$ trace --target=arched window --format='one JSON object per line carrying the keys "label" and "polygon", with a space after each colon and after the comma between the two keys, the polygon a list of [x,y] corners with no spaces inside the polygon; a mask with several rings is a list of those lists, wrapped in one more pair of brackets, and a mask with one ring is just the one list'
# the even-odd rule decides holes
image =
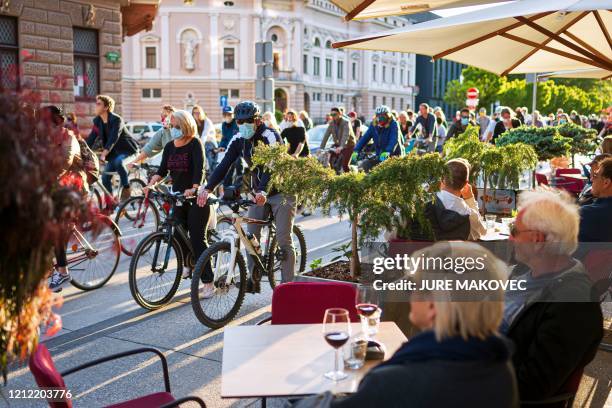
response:
{"label": "arched window", "polygon": [[321,47],[320,39],[317,36],[314,40],[314,46],[317,47]]}
{"label": "arched window", "polygon": [[331,40],[327,40],[325,46],[326,48],[330,49],[332,48],[332,44]]}

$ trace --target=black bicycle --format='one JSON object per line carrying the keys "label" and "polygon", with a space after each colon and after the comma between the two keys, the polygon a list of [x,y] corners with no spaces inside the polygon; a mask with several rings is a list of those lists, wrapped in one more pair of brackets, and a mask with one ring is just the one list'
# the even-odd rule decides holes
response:
{"label": "black bicycle", "polygon": [[172,192],[168,186],[162,184],[154,187],[156,191],[170,207],[167,215],[158,229],[142,239],[135,249],[131,261],[129,271],[129,284],[131,293],[135,301],[142,307],[149,310],[154,310],[162,307],[171,301],[180,286],[184,267],[193,270],[195,262],[192,246],[185,228],[182,223],[174,218],[176,208],[183,205],[188,200],[195,199],[195,197],[186,197],[182,194]]}
{"label": "black bicycle", "polygon": [[[243,302],[246,290],[247,270],[245,258],[242,252],[243,247],[254,266],[251,278],[255,285],[259,285],[262,278],[266,277],[272,289],[281,281],[281,264],[285,255],[278,245],[273,213],[268,205],[267,218],[263,220],[241,216],[240,210],[255,204],[250,200],[238,200],[229,202],[209,198],[209,204],[217,202],[222,205],[227,205],[232,211],[231,218],[221,219],[227,226],[218,230],[219,240],[211,245],[202,253],[195,267],[191,284],[191,293],[192,307],[196,316],[201,323],[213,329],[222,327],[228,323],[236,316]],[[305,270],[307,252],[305,238],[299,226],[294,225],[292,236],[296,250],[296,274]],[[201,299],[200,292],[201,278],[206,264],[212,266],[214,291],[213,296]],[[261,241],[243,229],[242,223],[260,225],[262,228]]]}

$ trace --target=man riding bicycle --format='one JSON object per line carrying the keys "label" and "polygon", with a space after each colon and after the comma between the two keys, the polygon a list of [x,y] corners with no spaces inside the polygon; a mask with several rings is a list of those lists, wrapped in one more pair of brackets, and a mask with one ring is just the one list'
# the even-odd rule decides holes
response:
{"label": "man riding bicycle", "polygon": [[380,105],[375,112],[376,115],[365,134],[361,138],[357,144],[351,157],[351,162],[356,162],[360,151],[366,146],[371,139],[373,140],[376,155],[373,163],[368,164],[366,172],[380,162],[384,161],[390,156],[399,156],[403,153],[401,140],[402,136],[397,122],[393,117],[389,108],[384,105]]}
{"label": "man riding bicycle", "polygon": [[[209,194],[221,183],[234,162],[240,158],[244,159],[248,165],[252,166],[252,156],[255,147],[260,144],[271,145],[282,143],[280,136],[276,131],[266,126],[262,120],[260,108],[256,103],[249,101],[243,101],[235,107],[234,112],[239,130],[230,143],[224,157],[209,178],[207,185],[200,189],[198,197],[198,205],[202,206],[206,204]],[[252,171],[248,188],[254,193],[256,206],[249,207],[248,214],[249,218],[265,219],[267,208],[263,206],[268,203],[273,213],[278,242],[283,255],[281,264],[282,282],[293,281],[295,264],[295,251],[291,237],[296,209],[295,198],[284,195],[273,189],[267,193],[267,188],[271,175],[258,165]],[[251,278],[247,283],[247,291],[251,293],[260,293],[260,284]],[[259,238],[261,226],[248,224],[247,231]],[[249,256],[248,260],[249,272],[252,276],[254,264]]]}
{"label": "man riding bicycle", "polygon": [[321,150],[325,149],[330,135],[333,137],[333,144],[334,148],[330,155],[330,165],[340,158],[342,161],[342,170],[345,172],[349,172],[349,163],[352,151],[355,145],[355,136],[351,125],[348,119],[341,114],[340,108],[336,107],[331,109],[330,114],[331,120],[323,137],[320,147]]}

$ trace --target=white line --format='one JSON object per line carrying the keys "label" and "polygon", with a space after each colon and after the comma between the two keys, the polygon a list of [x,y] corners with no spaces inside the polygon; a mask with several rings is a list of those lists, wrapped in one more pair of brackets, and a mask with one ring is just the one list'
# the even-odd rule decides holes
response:
{"label": "white line", "polygon": [[350,240],[350,237],[346,237],[333,241],[331,241],[325,244],[321,245],[317,247],[312,248],[308,250],[308,253],[313,252],[320,249],[333,245],[344,242]]}

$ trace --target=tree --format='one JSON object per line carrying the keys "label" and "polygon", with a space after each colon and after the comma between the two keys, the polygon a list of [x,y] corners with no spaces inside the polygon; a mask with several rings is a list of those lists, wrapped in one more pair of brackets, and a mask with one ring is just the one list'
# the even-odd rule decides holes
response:
{"label": "tree", "polygon": [[547,160],[556,157],[567,156],[571,149],[571,143],[572,139],[560,135],[556,127],[548,127],[538,128],[531,126],[521,126],[521,127],[510,129],[501,135],[496,141],[496,146],[501,147],[518,143],[522,143],[532,146],[537,154],[540,161]]}
{"label": "tree", "polygon": [[457,80],[453,80],[448,83],[446,87],[446,92],[444,98],[445,102],[461,106],[465,106],[466,94],[468,89],[475,86],[479,91],[479,104],[487,108],[498,100],[498,94],[501,88],[507,81],[507,79],[487,71],[473,67],[468,67],[463,69],[462,73],[463,81]]}

